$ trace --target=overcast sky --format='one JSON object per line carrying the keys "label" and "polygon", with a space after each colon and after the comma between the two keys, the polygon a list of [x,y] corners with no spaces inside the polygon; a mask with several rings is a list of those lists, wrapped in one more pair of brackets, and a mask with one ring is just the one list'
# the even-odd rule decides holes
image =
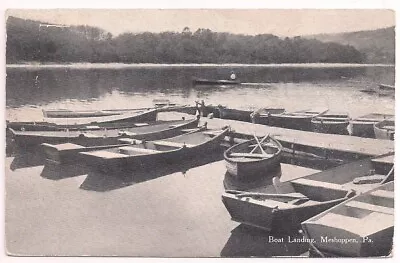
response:
{"label": "overcast sky", "polygon": [[270,9],[248,10],[203,10],[199,9],[175,10],[158,10],[154,9],[132,10],[61,10],[8,10],[8,15],[51,23],[69,25],[88,25],[100,27],[116,35],[126,32],[141,32],[148,31],[152,32],[173,31],[180,32],[187,25],[193,32],[199,28],[207,28],[217,32],[225,32],[249,34],[251,35],[268,33],[280,36],[290,36],[357,31],[387,27],[395,25],[395,12],[388,10],[312,10],[274,10]]}

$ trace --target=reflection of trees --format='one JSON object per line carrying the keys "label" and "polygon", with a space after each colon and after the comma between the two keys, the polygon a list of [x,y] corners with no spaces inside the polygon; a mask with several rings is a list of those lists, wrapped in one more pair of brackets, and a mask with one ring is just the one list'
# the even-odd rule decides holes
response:
{"label": "reflection of trees", "polygon": [[[38,104],[66,99],[88,99],[97,98],[114,90],[118,90],[128,93],[139,93],[151,95],[152,93],[177,94],[183,97],[189,97],[192,87],[191,80],[193,76],[214,79],[227,79],[232,68],[131,68],[129,69],[47,69],[35,70],[13,69],[7,69],[7,106],[18,106],[26,104]],[[234,68],[241,82],[264,83],[293,82],[318,82],[338,80],[345,81],[350,85],[355,84],[349,81],[358,79],[382,83],[394,83],[394,69],[379,68],[253,68]]]}

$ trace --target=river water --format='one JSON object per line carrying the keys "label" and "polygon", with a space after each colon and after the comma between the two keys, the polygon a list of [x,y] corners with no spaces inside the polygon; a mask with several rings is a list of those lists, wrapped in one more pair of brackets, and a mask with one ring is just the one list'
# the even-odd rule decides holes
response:
{"label": "river water", "polygon": [[[5,223],[7,252],[16,255],[45,255],[140,256],[199,257],[298,256],[307,254],[308,244],[278,243],[269,243],[271,233],[249,228],[232,221],[221,200],[226,169],[220,152],[213,155],[168,167],[155,167],[149,172],[133,172],[121,177],[110,174],[102,174],[82,166],[55,166],[43,165],[43,161],[35,153],[15,155],[6,159],[6,202]],[[145,107],[151,105],[153,99],[167,98],[176,103],[191,104],[196,100],[204,99],[206,103],[227,105],[238,108],[251,108],[277,106],[292,110],[323,106],[340,111],[347,111],[354,116],[371,112],[394,113],[394,98],[389,96],[368,95],[359,91],[369,87],[376,87],[378,83],[394,84],[394,67],[307,68],[274,67],[159,67],[142,68],[52,68],[7,68],[6,111],[7,118],[13,120],[40,119],[42,108],[92,109]],[[240,80],[248,84],[229,87],[192,86],[191,77],[225,79],[233,68]],[[315,170],[282,164],[282,180],[313,173]],[[300,233],[292,233],[295,238]]]}
{"label": "river water", "polygon": [[[336,111],[347,111],[353,116],[371,112],[394,113],[394,97],[373,95],[359,92],[363,89],[376,87],[380,83],[394,85],[394,67],[335,67],[327,65],[319,67],[232,67],[175,67],[161,66],[157,67],[109,68],[64,68],[60,67],[48,68],[35,67],[31,68],[20,67],[7,69],[6,90],[7,119],[25,119],[29,116],[41,117],[41,108],[92,109],[146,107],[152,105],[152,100],[165,97],[176,103],[193,104],[195,100],[204,99],[207,104],[221,104],[240,109],[267,107],[282,107],[288,110],[298,110],[315,107],[326,107]],[[235,71],[240,81],[246,84],[234,86],[192,86],[191,77],[217,79],[226,79],[230,74],[231,69]]]}

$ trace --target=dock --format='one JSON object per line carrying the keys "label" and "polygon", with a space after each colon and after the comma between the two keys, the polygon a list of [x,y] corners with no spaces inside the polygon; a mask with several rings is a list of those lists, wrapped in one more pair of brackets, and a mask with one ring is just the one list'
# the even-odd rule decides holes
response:
{"label": "dock", "polygon": [[301,145],[306,147],[322,149],[326,151],[341,153],[347,153],[352,155],[365,156],[377,156],[389,153],[394,152],[394,141],[358,137],[346,135],[342,135],[328,134],[304,131],[288,129],[244,122],[239,121],[214,118],[215,119],[207,119],[203,118],[202,123],[207,122],[208,128],[219,128],[228,125],[230,126],[234,133],[240,137],[252,137],[254,133],[257,136],[262,137],[269,134],[278,140],[282,143],[297,145]]}

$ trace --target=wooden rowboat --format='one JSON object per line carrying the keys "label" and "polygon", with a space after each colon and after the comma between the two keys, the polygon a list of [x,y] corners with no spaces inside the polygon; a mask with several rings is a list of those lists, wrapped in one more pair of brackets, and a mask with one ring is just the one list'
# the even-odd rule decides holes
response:
{"label": "wooden rowboat", "polygon": [[269,125],[268,118],[271,114],[281,114],[285,112],[285,109],[283,108],[261,108],[251,113],[251,118],[253,123],[268,125]]}
{"label": "wooden rowboat", "polygon": [[392,249],[394,228],[394,182],[389,182],[348,200],[302,223],[303,232],[306,238],[315,240],[310,246],[313,253],[323,256],[338,256],[359,257],[388,256]]}
{"label": "wooden rowboat", "polygon": [[224,157],[226,166],[228,173],[236,179],[245,181],[253,179],[257,177],[272,177],[279,168],[280,170],[280,162],[282,151],[282,147],[280,143],[272,137],[267,136],[260,141],[256,138],[233,146],[228,149],[224,153]]}
{"label": "wooden rowboat", "polygon": [[225,106],[219,105],[218,104],[219,118],[224,119],[236,120],[240,121],[251,122],[251,118],[250,116],[253,111],[251,110],[244,110],[229,108]]}
{"label": "wooden rowboat", "polygon": [[[87,141],[84,143],[77,144],[73,143],[52,144],[44,143],[42,145],[46,160],[52,163],[61,164],[76,162],[80,162],[81,158],[78,153],[83,152],[88,152],[102,150],[119,147],[128,146],[135,144],[141,143],[147,136],[143,133],[137,138],[141,138],[141,140],[137,139],[131,138],[105,138],[102,140],[94,142],[92,141]],[[167,138],[188,132],[196,131],[203,128],[195,128],[179,129],[174,130],[174,135],[169,131],[163,133],[161,131],[157,137],[150,133],[148,138],[161,139]]]}
{"label": "wooden rowboat", "polygon": [[293,112],[286,112],[275,114],[268,114],[267,118],[269,119],[267,121],[269,126],[273,126],[291,129],[310,131],[311,129],[311,119],[319,116],[323,114],[329,110],[327,109],[307,109],[309,110],[304,110]]}
{"label": "wooden rowboat", "polygon": [[349,134],[348,129],[350,119],[348,113],[344,113],[332,112],[328,111],[328,112],[312,119],[311,122],[312,130],[315,132],[333,134],[338,134],[347,135]]}
{"label": "wooden rowboat", "polygon": [[136,123],[152,121],[156,121],[158,109],[147,109],[143,110],[129,111],[123,114],[107,116],[98,117],[76,118],[45,118],[44,121],[36,122],[7,122],[7,128],[10,128],[14,130],[25,131],[40,131],[44,130],[49,131],[66,130],[64,129],[75,130],[88,130],[105,129],[128,127],[133,127],[135,122]]}
{"label": "wooden rowboat", "polygon": [[192,78],[192,81],[194,85],[237,85],[241,83],[239,81],[229,80],[214,80],[210,79],[196,78]]}
{"label": "wooden rowboat", "polygon": [[392,118],[392,120],[385,120],[374,124],[374,128],[375,138],[377,139],[394,140],[395,132],[395,122]]}
{"label": "wooden rowboat", "polygon": [[[222,200],[233,220],[248,225],[270,231],[279,232],[291,232],[299,229],[302,222],[348,199],[358,193],[365,192],[388,179],[392,174],[382,174],[378,171],[374,171],[374,160],[368,159],[347,164],[331,169],[284,182],[279,182],[279,178],[273,178],[273,184],[260,189],[256,189],[245,192],[228,190],[222,196]],[[392,169],[389,173],[393,173]]]}
{"label": "wooden rowboat", "polygon": [[372,113],[370,114],[364,115],[351,120],[350,121],[349,129],[351,135],[356,136],[362,137],[375,138],[374,129],[374,124],[382,121],[386,119],[390,119],[394,118],[394,115],[390,114]]}
{"label": "wooden rowboat", "polygon": [[159,121],[147,123],[136,123],[136,127],[120,129],[110,129],[83,131],[16,131],[10,128],[14,141],[19,145],[38,145],[42,143],[65,143],[90,144],[92,145],[98,143],[106,138],[111,139],[115,139],[123,137],[130,137],[138,139],[154,140],[166,138],[178,135],[181,129],[193,128],[198,125],[198,119],[191,119],[189,120]]}
{"label": "wooden rowboat", "polygon": [[95,168],[104,171],[112,171],[131,170],[163,164],[178,163],[188,158],[194,158],[211,152],[220,147],[221,142],[229,131],[229,127],[218,130],[204,130],[192,132],[163,140],[149,141],[143,141],[139,144],[98,151],[79,153],[82,161]]}

